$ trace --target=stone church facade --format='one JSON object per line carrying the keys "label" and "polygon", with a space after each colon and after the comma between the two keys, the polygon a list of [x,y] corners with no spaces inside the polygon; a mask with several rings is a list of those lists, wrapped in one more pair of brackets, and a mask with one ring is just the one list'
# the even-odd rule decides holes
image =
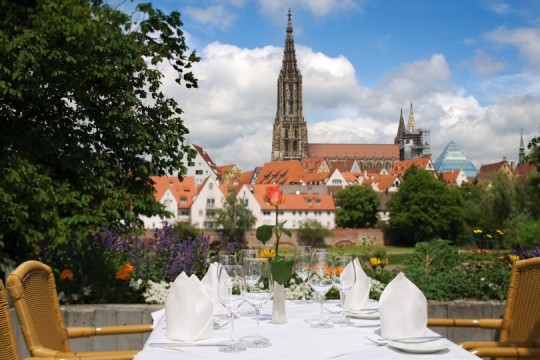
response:
{"label": "stone church facade", "polygon": [[324,158],[330,166],[339,161],[356,161],[362,170],[374,168],[384,168],[390,171],[396,161],[404,160],[405,153],[410,155],[412,151],[405,151],[404,145],[415,148],[414,156],[425,153],[418,150],[418,146],[411,143],[411,141],[423,140],[422,136],[411,136],[405,127],[401,116],[397,137],[394,144],[357,144],[325,143],[312,144],[308,142],[307,124],[303,116],[302,93],[302,76],[297,64],[293,34],[292,15],[289,9],[283,60],[277,83],[277,109],[273,129],[271,161],[302,160],[306,158]]}

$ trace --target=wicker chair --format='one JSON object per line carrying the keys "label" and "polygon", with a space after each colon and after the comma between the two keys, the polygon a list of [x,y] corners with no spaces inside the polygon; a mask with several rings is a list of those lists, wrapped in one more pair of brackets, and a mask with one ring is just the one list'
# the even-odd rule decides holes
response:
{"label": "wicker chair", "polygon": [[498,329],[500,333],[499,341],[469,341],[459,344],[464,348],[471,351],[481,357],[514,358],[540,358],[540,258],[534,258],[514,262],[511,275],[503,319],[455,319],[433,318],[428,319],[428,326],[434,327],[441,326],[479,327],[481,328]]}
{"label": "wicker chair", "polygon": [[20,264],[7,278],[7,288],[13,302],[27,346],[32,356],[42,358],[59,358],[74,357],[86,360],[94,359],[125,360],[133,359],[137,350],[121,351],[71,352],[69,342],[69,338],[85,337],[99,335],[111,335],[139,333],[152,331],[152,325],[139,325],[92,327],[65,327],[58,300],[54,276],[49,266],[37,261],[30,260]]}

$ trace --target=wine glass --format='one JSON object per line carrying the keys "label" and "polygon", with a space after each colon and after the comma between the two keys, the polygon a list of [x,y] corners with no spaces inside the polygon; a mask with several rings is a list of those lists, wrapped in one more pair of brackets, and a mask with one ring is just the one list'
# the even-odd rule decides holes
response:
{"label": "wine glass", "polygon": [[269,260],[262,258],[245,258],[243,263],[244,271],[244,284],[243,293],[244,299],[255,309],[256,329],[256,336],[246,336],[239,339],[245,346],[257,348],[268,347],[271,345],[268,339],[259,335],[259,318],[261,307],[273,296],[273,280]]}
{"label": "wine glass", "polygon": [[237,260],[235,255],[229,254],[220,254],[218,257],[218,263],[223,266],[224,265],[235,265],[237,264]]}
{"label": "wine glass", "polygon": [[[295,273],[302,281],[303,288],[308,277],[310,265],[311,257],[311,246],[297,246],[294,262],[293,269]],[[302,290],[302,302],[305,303],[306,301],[305,290]]]}
{"label": "wine glass", "polygon": [[356,278],[356,270],[352,255],[333,255],[334,271],[334,285],[337,289],[339,291],[341,308],[341,316],[338,318],[332,318],[331,320],[333,324],[344,326],[349,325],[352,323],[345,315],[344,309],[346,292],[355,284]]}
{"label": "wine glass", "polygon": [[244,285],[244,276],[243,267],[239,265],[221,265],[218,276],[218,294],[219,300],[227,310],[230,319],[231,329],[230,341],[226,342],[224,346],[220,347],[218,351],[227,352],[236,352],[245,351],[246,347],[234,340],[234,315],[239,306],[243,303],[244,299],[242,292]]}
{"label": "wine glass", "polygon": [[[238,264],[244,266],[244,261],[247,259],[253,258],[257,258],[259,253],[260,252],[256,249],[240,249],[238,253]],[[254,308],[250,306],[247,308],[243,308],[239,310],[239,315],[244,316],[254,316],[255,314]]]}
{"label": "wine glass", "polygon": [[332,257],[331,253],[327,252],[316,252],[311,255],[310,271],[308,277],[308,283],[313,290],[319,295],[320,303],[320,320],[311,324],[312,327],[321,328],[328,328],[333,326],[330,322],[323,317],[323,308],[324,296],[332,287],[334,283],[334,273]]}

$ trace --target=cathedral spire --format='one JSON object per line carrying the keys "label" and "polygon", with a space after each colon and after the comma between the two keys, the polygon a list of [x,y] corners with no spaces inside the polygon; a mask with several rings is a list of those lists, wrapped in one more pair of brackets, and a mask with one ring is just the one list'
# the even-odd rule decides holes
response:
{"label": "cathedral spire", "polygon": [[413,105],[411,101],[409,116],[408,121],[408,131],[413,132],[416,130],[415,120],[413,110]]}
{"label": "cathedral spire", "polygon": [[277,104],[277,110],[274,125],[272,147],[272,161],[289,160],[300,160],[307,156],[308,141],[307,136],[307,126],[303,116],[302,91],[302,76],[298,68],[294,44],[292,20],[292,13],[289,8],[284,51],[282,64],[278,79]]}
{"label": "cathedral spire", "polygon": [[518,164],[522,164],[524,162],[525,158],[525,148],[523,138],[522,131],[521,129],[521,134],[519,150],[519,157]]}
{"label": "cathedral spire", "polygon": [[400,145],[403,138],[403,134],[405,133],[405,127],[402,107],[400,110],[400,118],[398,127],[398,131],[393,144]]}

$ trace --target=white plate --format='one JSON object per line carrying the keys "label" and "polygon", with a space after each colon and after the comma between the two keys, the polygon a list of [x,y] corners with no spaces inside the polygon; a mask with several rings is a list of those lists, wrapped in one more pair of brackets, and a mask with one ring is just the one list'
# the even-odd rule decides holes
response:
{"label": "white plate", "polygon": [[361,310],[345,310],[344,312],[346,316],[357,319],[361,319],[374,320],[379,319],[379,314],[378,310],[374,309],[363,309]]}
{"label": "white plate", "polygon": [[409,353],[432,353],[440,351],[447,348],[447,342],[443,339],[437,339],[432,341],[420,340],[403,340],[399,341],[395,340],[388,340],[387,345]]}

